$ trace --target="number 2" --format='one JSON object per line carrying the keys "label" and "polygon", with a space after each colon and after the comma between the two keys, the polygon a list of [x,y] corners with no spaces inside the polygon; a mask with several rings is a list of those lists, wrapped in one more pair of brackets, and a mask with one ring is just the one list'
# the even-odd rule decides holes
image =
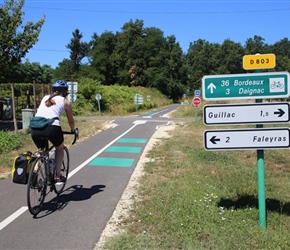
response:
{"label": "number 2", "polygon": [[229,143],[230,137],[226,137],[226,143]]}

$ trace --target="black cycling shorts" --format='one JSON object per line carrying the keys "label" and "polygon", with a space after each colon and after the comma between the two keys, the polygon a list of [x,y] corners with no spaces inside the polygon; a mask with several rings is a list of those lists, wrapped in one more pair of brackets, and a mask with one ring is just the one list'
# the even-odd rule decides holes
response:
{"label": "black cycling shorts", "polygon": [[35,144],[38,148],[47,148],[48,150],[48,140],[55,146],[59,146],[64,142],[64,138],[62,130],[60,126],[50,125],[47,126],[47,127],[41,130],[35,129],[31,129],[31,136]]}

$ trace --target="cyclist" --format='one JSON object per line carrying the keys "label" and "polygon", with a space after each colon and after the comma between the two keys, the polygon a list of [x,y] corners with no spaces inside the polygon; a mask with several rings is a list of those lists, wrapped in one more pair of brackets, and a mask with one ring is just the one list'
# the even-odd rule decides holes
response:
{"label": "cyclist", "polygon": [[65,110],[68,123],[72,132],[79,133],[75,126],[72,107],[70,101],[66,97],[68,93],[68,83],[62,80],[58,80],[52,84],[52,94],[44,96],[36,112],[35,116],[38,116],[48,118],[53,118],[53,122],[49,125],[42,129],[31,129],[31,136],[35,144],[41,152],[42,151],[48,148],[48,143],[47,138],[55,147],[55,163],[56,171],[55,182],[65,182],[65,177],[61,175],[61,165],[63,160],[64,154],[64,138],[59,118]]}

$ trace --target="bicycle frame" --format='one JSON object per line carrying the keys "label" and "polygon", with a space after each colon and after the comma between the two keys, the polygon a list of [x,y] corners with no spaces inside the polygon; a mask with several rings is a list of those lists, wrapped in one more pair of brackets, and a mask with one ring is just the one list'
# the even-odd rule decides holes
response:
{"label": "bicycle frame", "polygon": [[[40,211],[47,193],[47,187],[50,186],[50,191],[54,190],[58,196],[64,189],[69,171],[69,153],[68,148],[64,146],[64,158],[60,169],[61,173],[65,178],[65,181],[60,182],[56,182],[54,178],[56,171],[56,167],[51,174],[49,163],[49,152],[54,148],[54,144],[49,147],[44,151],[36,151],[33,155],[33,162],[28,181],[27,194],[27,199],[29,210],[32,215],[37,215]],[[73,145],[75,142],[79,135],[73,132],[68,132],[64,131],[63,134],[74,134],[74,139],[72,143]]]}

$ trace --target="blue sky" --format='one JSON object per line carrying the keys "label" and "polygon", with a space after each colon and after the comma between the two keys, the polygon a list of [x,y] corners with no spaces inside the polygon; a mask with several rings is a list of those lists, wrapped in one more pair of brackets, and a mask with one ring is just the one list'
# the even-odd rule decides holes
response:
{"label": "blue sky", "polygon": [[237,1],[233,0],[229,1],[159,1],[122,1],[72,0],[68,1],[54,0],[26,0],[23,10],[25,12],[24,23],[28,21],[36,21],[45,15],[46,19],[38,41],[25,57],[31,62],[37,62],[50,65],[54,68],[65,58],[69,58],[69,52],[66,47],[72,37],[72,32],[78,28],[83,35],[83,41],[90,41],[94,32],[100,35],[106,31],[118,32],[123,25],[131,20],[140,19],[144,21],[144,27],[156,27],[163,31],[165,36],[174,35],[184,52],[187,52],[190,43],[202,38],[210,42],[221,43],[227,38],[244,45],[247,39],[259,35],[265,39],[265,43],[272,44],[286,37],[290,40],[290,1],[249,1],[243,0]]}

